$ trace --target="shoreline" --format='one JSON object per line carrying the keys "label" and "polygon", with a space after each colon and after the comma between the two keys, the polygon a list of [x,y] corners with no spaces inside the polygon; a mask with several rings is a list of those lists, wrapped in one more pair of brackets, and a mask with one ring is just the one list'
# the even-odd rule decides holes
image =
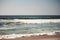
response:
{"label": "shoreline", "polygon": [[45,35],[34,35],[27,37],[29,36],[25,36],[12,39],[0,39],[1,40],[35,40],[42,39],[40,40],[47,39],[58,39],[59,38],[60,40],[60,34],[58,35],[49,35],[43,34]]}
{"label": "shoreline", "polygon": [[[16,36],[15,34],[9,36],[7,35],[1,37],[1,34],[0,36],[0,40],[34,40],[32,39],[37,40],[42,39],[40,40],[47,39],[45,40],[49,39],[53,39],[51,40],[58,39],[60,40],[60,32],[55,32],[55,33],[51,35],[50,33],[50,35],[46,34],[40,35],[41,34],[36,34],[32,35],[32,34],[27,35],[29,34],[21,35],[21,34]],[[4,37],[4,38],[3,39],[3,37]],[[9,37],[10,37],[10,38],[9,39]]]}

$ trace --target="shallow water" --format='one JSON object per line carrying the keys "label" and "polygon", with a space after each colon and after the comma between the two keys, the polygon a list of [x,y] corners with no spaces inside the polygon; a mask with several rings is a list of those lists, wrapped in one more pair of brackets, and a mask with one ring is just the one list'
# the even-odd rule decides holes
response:
{"label": "shallow water", "polygon": [[[43,19],[33,20],[24,20],[24,22],[26,21],[26,23],[25,23],[19,22],[22,20],[18,19],[20,20],[16,19],[18,20],[14,19],[16,20],[4,20],[1,22],[0,23],[0,33],[5,34],[3,33],[8,34],[26,34],[39,33],[48,33],[58,31],[60,32],[60,19],[51,19],[53,20],[49,19]],[[13,21],[14,21],[14,22],[13,23]],[[48,22],[47,23],[47,21],[48,21]],[[31,23],[30,24],[30,22],[31,22]]]}
{"label": "shallow water", "polygon": [[46,39],[36,39],[39,40],[60,40],[60,38],[48,38]]}
{"label": "shallow water", "polygon": [[[45,33],[45,34],[53,34],[53,32],[60,32],[60,19],[38,19],[38,20],[35,19],[34,20],[32,20],[31,19],[29,20],[27,19],[26,21],[25,19],[14,19],[14,20],[0,20],[0,35],[5,35],[6,34],[6,35],[9,35],[9,34],[21,34],[22,36],[23,34],[38,34],[39,33],[39,34],[44,34]],[[47,39],[47,40],[50,40],[50,39]],[[0,37],[2,37],[0,36]],[[12,36],[12,35],[11,36]],[[16,36],[16,35],[15,35]],[[14,37],[14,36],[13,36]],[[54,40],[54,39],[53,39]],[[55,40],[56,40],[56,39]]]}

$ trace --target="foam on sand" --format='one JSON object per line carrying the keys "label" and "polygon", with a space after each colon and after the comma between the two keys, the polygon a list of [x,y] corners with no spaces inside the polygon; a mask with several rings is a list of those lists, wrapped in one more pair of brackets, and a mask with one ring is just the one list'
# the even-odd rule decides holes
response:
{"label": "foam on sand", "polygon": [[47,34],[48,35],[54,35],[54,32],[50,33],[40,33],[28,34],[14,34],[4,35],[0,35],[0,39],[12,39],[20,37],[26,37],[35,36]]}

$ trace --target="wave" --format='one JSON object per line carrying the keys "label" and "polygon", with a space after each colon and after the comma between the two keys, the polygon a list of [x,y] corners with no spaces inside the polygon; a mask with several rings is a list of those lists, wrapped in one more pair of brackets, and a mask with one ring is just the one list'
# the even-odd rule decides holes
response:
{"label": "wave", "polygon": [[17,22],[28,23],[42,23],[53,22],[60,22],[60,19],[16,19],[12,20],[11,18],[11,20],[5,19],[0,19],[0,22]]}
{"label": "wave", "polygon": [[7,25],[8,23],[8,25],[11,24],[24,24],[28,23],[26,24],[33,23],[39,23],[37,24],[42,23],[49,23],[54,22],[52,23],[60,22],[60,19],[20,19],[8,20],[7,19],[5,20],[1,19],[3,20],[0,19],[0,25],[4,25],[3,24]]}
{"label": "wave", "polygon": [[[12,32],[12,33],[9,34],[8,33],[6,34],[5,35],[3,34],[3,35],[0,35],[0,39],[4,38],[3,39],[11,39],[11,38],[23,37],[23,36],[26,36],[28,37],[33,35],[43,35],[43,34],[47,34],[47,35],[54,35],[55,32],[54,31],[56,31],[55,29],[59,29],[60,32],[60,19],[14,19],[14,20],[3,20],[3,19],[0,21],[0,31],[3,33],[5,32]],[[25,34],[17,34],[17,33],[13,33],[13,31],[15,32],[15,31],[19,33],[21,33],[21,32],[24,33],[25,32]],[[40,28],[43,29],[42,32],[44,32],[44,33],[40,33],[41,30],[40,29]],[[48,33],[45,32],[44,30],[46,29],[48,31]],[[22,24],[28,24],[28,25],[22,25]],[[30,32],[33,32],[31,34],[29,34]],[[13,29],[15,29],[16,28],[16,30],[14,31]],[[9,30],[9,29],[12,29],[12,30]],[[50,31],[53,30],[53,32]],[[30,23],[32,23],[31,25]],[[2,29],[3,31],[1,31]],[[4,31],[5,29],[6,31]],[[26,32],[29,32],[29,33]],[[50,29],[52,29],[50,30]],[[18,26],[19,25],[19,26]],[[17,28],[16,28],[17,27]],[[51,28],[50,28],[51,27]],[[22,30],[23,30],[23,31]],[[39,31],[40,30],[40,31]],[[57,31],[58,31],[58,30]],[[50,33],[49,33],[50,32]]]}
{"label": "wave", "polygon": [[5,28],[7,27],[3,27],[1,28],[0,29],[0,30],[4,30],[15,29],[15,27],[11,27]]}
{"label": "wave", "polygon": [[5,27],[9,26],[20,25],[25,23],[17,22],[0,22],[0,27]]}
{"label": "wave", "polygon": [[58,35],[55,33],[60,33],[60,32],[54,31],[56,32],[44,33],[39,33],[27,34],[12,34],[4,35],[0,35],[0,39],[12,39],[20,37],[27,37],[34,36],[45,35]]}
{"label": "wave", "polygon": [[0,35],[0,39],[12,39],[20,37],[26,37],[35,36],[47,34],[48,35],[54,35],[54,32],[50,32],[52,33],[39,33],[27,34],[12,34],[4,35]]}

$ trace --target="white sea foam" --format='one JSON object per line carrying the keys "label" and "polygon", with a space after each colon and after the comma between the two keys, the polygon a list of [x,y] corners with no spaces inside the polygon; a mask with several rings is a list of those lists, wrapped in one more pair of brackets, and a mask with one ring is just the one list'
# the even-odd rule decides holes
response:
{"label": "white sea foam", "polygon": [[48,35],[54,35],[54,32],[50,32],[52,33],[39,33],[27,34],[14,34],[4,35],[0,35],[0,39],[12,39],[20,37],[24,37],[22,36],[26,37],[35,36],[47,34]]}
{"label": "white sea foam", "polygon": [[2,20],[4,19],[0,20],[0,22],[18,22],[29,23],[44,23],[55,22],[60,22],[60,19],[20,19],[8,20]]}
{"label": "white sea foam", "polygon": [[[13,20],[1,20],[0,22],[18,22],[31,23],[44,23],[55,22],[53,23],[57,22],[60,22],[60,19],[15,19]],[[55,32],[52,32],[48,33],[40,33],[28,34],[14,34],[4,35],[0,35],[0,39],[11,39],[19,37],[23,37],[24,36],[29,37],[33,35],[41,35],[45,34],[50,35],[54,35]],[[4,29],[8,29],[10,28],[6,28]],[[5,28],[0,28],[3,29]],[[12,28],[11,27],[11,29],[12,29]]]}

